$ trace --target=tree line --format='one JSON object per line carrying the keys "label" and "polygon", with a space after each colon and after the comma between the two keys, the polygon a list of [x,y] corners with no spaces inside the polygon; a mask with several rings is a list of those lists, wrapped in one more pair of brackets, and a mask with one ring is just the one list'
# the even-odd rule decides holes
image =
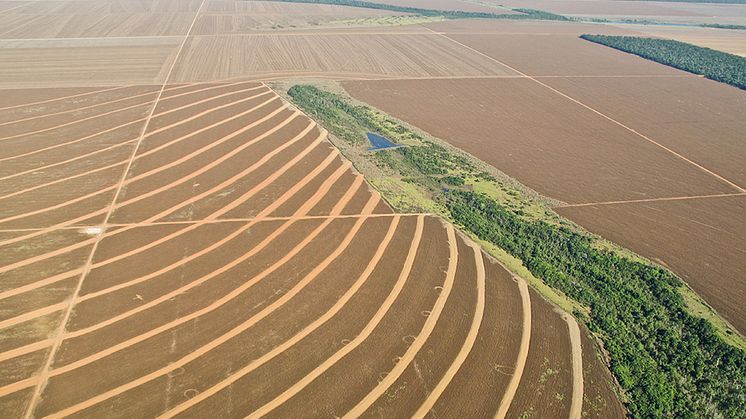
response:
{"label": "tree line", "polygon": [[583,34],[581,38],[626,52],[689,72],[707,77],[707,78],[729,84],[742,89],[746,89],[746,58],[731,54],[678,41],[665,39],[623,36],[597,35]]}

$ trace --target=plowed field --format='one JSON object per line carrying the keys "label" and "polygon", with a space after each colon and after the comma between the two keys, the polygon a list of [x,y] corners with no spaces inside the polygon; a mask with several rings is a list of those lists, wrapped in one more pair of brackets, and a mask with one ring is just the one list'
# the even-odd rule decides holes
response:
{"label": "plowed field", "polygon": [[497,413],[519,414],[537,410],[536,383],[543,380],[541,395],[552,402],[550,411],[560,418],[583,406],[583,365],[600,366],[594,352],[571,343],[571,327],[550,306],[441,219],[425,214],[395,214],[326,140],[326,133],[261,83],[168,84],[160,95],[153,87],[65,90],[29,96],[27,103],[11,94],[4,101],[2,192],[3,212],[0,221],[0,325],[2,329],[0,401],[1,416],[187,416],[413,415],[440,414],[489,417]]}

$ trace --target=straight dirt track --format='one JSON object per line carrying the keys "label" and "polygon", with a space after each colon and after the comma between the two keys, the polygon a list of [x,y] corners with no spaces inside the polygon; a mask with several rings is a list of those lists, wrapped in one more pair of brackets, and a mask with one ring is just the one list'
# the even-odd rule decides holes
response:
{"label": "straight dirt track", "polygon": [[[326,140],[326,133],[260,83],[240,82],[166,86],[126,172],[121,159],[133,151],[132,132],[107,129],[143,119],[143,113],[126,116],[104,111],[153,90],[108,88],[103,94],[125,95],[75,102],[91,90],[60,91],[60,98],[37,97],[30,106],[50,106],[49,123],[24,129],[39,132],[5,156],[10,167],[0,179],[0,191],[11,198],[0,223],[0,308],[3,339],[0,356],[5,379],[0,385],[0,413],[8,418],[28,413],[35,417],[141,415],[171,417],[219,412],[226,416],[297,415],[313,406],[319,414],[426,414],[430,411],[461,411],[468,406],[480,416],[494,416],[500,402],[508,407],[521,401],[523,359],[544,358],[528,341],[542,334],[525,314],[526,303],[552,311],[540,298],[526,296],[507,270],[485,258],[480,249],[433,215],[395,214]],[[568,367],[562,371],[563,392],[570,396],[573,380],[583,380]],[[0,130],[7,138],[24,133],[18,129],[6,123]],[[74,183],[89,176],[99,182],[87,190]],[[46,120],[45,112],[6,117]],[[98,119],[98,131],[78,120],[88,117]],[[112,202],[117,177],[123,186]],[[557,355],[571,363],[569,348]],[[30,203],[43,197],[49,201],[42,207]],[[22,103],[11,101],[8,109],[23,109]],[[52,149],[55,160],[38,159]],[[72,294],[78,295],[66,318]],[[105,225],[106,208],[113,209]]]}

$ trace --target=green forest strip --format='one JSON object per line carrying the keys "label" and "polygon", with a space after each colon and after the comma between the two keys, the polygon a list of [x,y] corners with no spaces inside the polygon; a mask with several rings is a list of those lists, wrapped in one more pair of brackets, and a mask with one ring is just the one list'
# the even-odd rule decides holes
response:
{"label": "green forest strip", "polygon": [[429,16],[433,17],[438,16],[449,19],[475,18],[490,19],[500,19],[523,20],[529,19],[544,20],[557,20],[564,21],[569,19],[563,16],[534,9],[513,9],[521,14],[500,14],[484,12],[469,12],[453,10],[439,10],[400,6],[365,1],[351,0],[272,0],[277,2],[321,4],[363,8],[415,14],[423,16]]}
{"label": "green forest strip", "polygon": [[739,56],[674,40],[624,36],[596,35],[583,34],[581,38],[645,58],[663,64],[706,77],[713,80],[729,84],[742,89],[746,89],[746,58]]}
{"label": "green forest strip", "polygon": [[703,24],[699,25],[702,27],[711,28],[721,29],[736,30],[746,30],[746,25],[724,24]]}
{"label": "green forest strip", "polygon": [[[422,209],[436,211],[494,249],[500,248],[521,261],[532,274],[588,309],[574,312],[602,341],[609,357],[611,370],[623,389],[626,404],[633,417],[660,418],[744,417],[746,413],[746,351],[725,343],[709,321],[690,315],[680,291],[687,289],[673,273],[624,251],[600,244],[600,240],[564,221],[551,211],[543,213],[515,199],[521,194],[481,168],[472,158],[431,140],[384,114],[367,106],[354,104],[348,98],[307,85],[295,85],[287,92],[295,103],[342,141],[348,150],[357,150],[392,180],[409,197],[393,196],[381,179],[371,179],[387,200],[402,211],[422,201]],[[405,146],[373,153],[365,151],[364,133],[373,131]]]}

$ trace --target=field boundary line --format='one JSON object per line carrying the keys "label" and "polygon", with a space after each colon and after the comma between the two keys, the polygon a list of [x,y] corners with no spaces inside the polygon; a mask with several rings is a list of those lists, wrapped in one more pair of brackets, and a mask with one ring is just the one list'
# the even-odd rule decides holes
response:
{"label": "field boundary line", "polygon": [[340,311],[366,282],[375,270],[394,236],[401,218],[395,215],[389,225],[388,231],[364,270],[352,285],[325,313],[287,340],[248,364],[239,370],[207,389],[200,392],[200,394],[176,406],[159,416],[159,418],[170,418],[175,416],[215,394],[268,362],[278,355],[290,348],[330,320]]}
{"label": "field boundary line", "polygon": [[409,249],[397,281],[374,315],[355,338],[345,345],[306,375],[282,393],[253,412],[245,417],[257,419],[266,415],[301,391],[367,339],[388,312],[390,307],[394,304],[409,278],[420,246],[424,228],[424,216],[418,216],[415,231],[410,243]]}
{"label": "field boundary line", "polygon": [[582,351],[581,334],[577,321],[570,314],[563,312],[562,316],[568,326],[569,338],[571,345],[572,381],[572,393],[569,417],[571,419],[581,419],[584,394],[583,359]]}
{"label": "field boundary line", "polygon": [[706,195],[700,195],[686,196],[662,198],[654,198],[634,200],[608,201],[574,204],[566,204],[554,206],[553,208],[567,208],[580,207],[597,206],[621,204],[631,204],[638,203],[657,202],[691,200],[740,196],[746,196],[746,192],[741,193],[720,194]]}
{"label": "field boundary line", "polygon": [[[579,105],[624,129],[668,152],[678,158],[694,166],[716,178],[733,188],[741,192],[746,193],[746,189],[690,159],[670,148],[656,141],[632,128],[613,118],[578,100],[545,83],[490,56],[456,40],[446,35],[438,34],[463,47],[473,51],[501,65],[518,73],[528,79]],[[426,27],[426,29],[436,34],[438,33]]]}
{"label": "field boundary line", "polygon": [[[24,419],[30,419],[39,401],[41,394],[48,379],[52,362],[63,340],[63,336],[84,281],[91,267],[96,251],[104,236],[100,234],[93,245],[82,272],[62,318],[51,348],[41,371],[32,396],[28,403]],[[149,124],[158,104],[160,98],[163,94],[178,59],[198,18],[200,12],[206,1],[202,0],[189,28],[172,62],[157,96],[153,102],[148,116],[143,125],[140,136],[133,149],[129,162],[122,174],[119,184],[106,213],[103,223],[104,229],[114,210],[116,202],[122,190],[135,157],[144,139]]]}
{"label": "field boundary line", "polygon": [[437,297],[433,307],[422,328],[415,339],[392,369],[378,385],[344,415],[342,419],[352,419],[362,416],[367,410],[372,405],[391,387],[411,364],[430,337],[438,322],[453,288],[457,271],[459,258],[458,245],[454,226],[447,222],[445,228],[447,232],[449,251],[449,259],[448,266],[441,291]]}
{"label": "field boundary line", "polygon": [[418,419],[424,419],[450,384],[469,355],[477,339],[484,315],[486,303],[486,275],[483,255],[481,247],[471,240],[468,244],[473,249],[475,261],[477,278],[477,300],[469,332],[459,352],[446,372],[439,382],[433,388],[427,398],[415,413],[414,417]]}
{"label": "field boundary line", "polygon": [[505,390],[496,414],[494,419],[503,419],[506,417],[515,395],[518,389],[525,367],[530,347],[532,320],[531,304],[530,295],[527,283],[523,278],[514,275],[521,296],[523,316],[522,317],[522,332],[520,345],[513,374]]}

